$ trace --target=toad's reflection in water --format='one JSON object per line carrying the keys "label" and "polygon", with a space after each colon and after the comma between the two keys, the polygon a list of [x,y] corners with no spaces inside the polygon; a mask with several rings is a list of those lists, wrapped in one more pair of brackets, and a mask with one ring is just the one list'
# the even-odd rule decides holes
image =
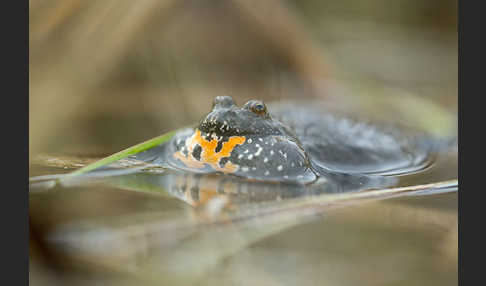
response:
{"label": "toad's reflection in water", "polygon": [[140,188],[154,192],[167,192],[172,196],[176,197],[193,206],[198,207],[206,204],[215,198],[221,198],[234,205],[251,203],[277,201],[286,199],[325,194],[348,192],[353,192],[364,190],[384,188],[395,184],[398,179],[391,177],[353,175],[349,174],[337,174],[329,173],[311,184],[280,182],[261,182],[237,177],[214,174],[198,174],[169,170],[162,174],[154,174],[142,172],[106,179],[111,183],[117,185],[117,187],[134,189]]}

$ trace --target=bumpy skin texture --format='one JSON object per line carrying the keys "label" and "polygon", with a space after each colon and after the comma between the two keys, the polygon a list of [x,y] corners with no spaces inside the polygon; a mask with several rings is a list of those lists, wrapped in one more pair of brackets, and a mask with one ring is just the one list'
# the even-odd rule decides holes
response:
{"label": "bumpy skin texture", "polygon": [[311,183],[320,178],[337,181],[342,185],[346,184],[359,186],[372,185],[377,187],[387,180],[372,175],[404,173],[424,168],[430,155],[430,149],[419,144],[415,140],[396,132],[371,125],[353,121],[345,117],[337,117],[319,108],[282,105],[272,110],[271,115],[263,102],[253,100],[248,102],[240,109],[230,96],[217,96],[214,101],[212,109],[199,123],[195,128],[188,128],[177,133],[169,143],[139,155],[142,160],[168,165],[174,168],[195,173],[222,173],[259,181]]}
{"label": "bumpy skin texture", "polygon": [[208,172],[215,171],[256,180],[275,181],[290,181],[311,182],[316,180],[317,176],[311,167],[308,157],[299,140],[286,126],[272,119],[263,103],[258,101],[250,101],[241,108],[236,105],[231,97],[215,97],[212,111],[204,117],[195,129],[187,129],[177,134],[172,140],[168,148],[168,161],[171,165],[181,169],[198,172]]}
{"label": "bumpy skin texture", "polygon": [[299,106],[288,104],[282,104],[275,107],[272,113],[273,118],[288,126],[292,129],[301,141],[303,147],[314,164],[329,171],[351,174],[393,175],[404,174],[420,170],[430,164],[433,157],[436,142],[423,134],[416,132],[405,133],[403,129],[391,126],[375,125],[369,123],[357,121],[345,116],[339,116],[322,106],[315,105]]}

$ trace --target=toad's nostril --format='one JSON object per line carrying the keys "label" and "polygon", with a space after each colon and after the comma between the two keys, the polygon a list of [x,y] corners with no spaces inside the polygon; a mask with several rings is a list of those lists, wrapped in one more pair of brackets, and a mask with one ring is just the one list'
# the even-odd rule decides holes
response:
{"label": "toad's nostril", "polygon": [[213,107],[227,108],[231,107],[235,105],[235,103],[232,97],[228,96],[217,96],[213,101]]}

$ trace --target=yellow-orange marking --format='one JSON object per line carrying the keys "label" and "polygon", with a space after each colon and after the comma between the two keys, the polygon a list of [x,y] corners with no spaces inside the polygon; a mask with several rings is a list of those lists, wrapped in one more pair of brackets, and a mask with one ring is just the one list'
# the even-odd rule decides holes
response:
{"label": "yellow-orange marking", "polygon": [[[233,194],[237,192],[235,184],[229,181],[225,183],[226,187],[223,187],[223,193],[218,192],[221,182],[220,176],[214,177],[203,177],[199,180],[194,180],[193,176],[184,177],[182,176],[177,176],[176,181],[176,185],[179,190],[185,190],[179,198],[191,205],[195,207],[199,207],[204,206],[213,199],[218,198],[228,199],[224,206],[224,209],[233,209],[235,208],[230,199],[229,194]],[[192,192],[194,188],[198,190],[197,199],[193,199]],[[205,213],[195,213],[191,212],[191,214],[195,214],[197,217]]]}
{"label": "yellow-orange marking", "polygon": [[[227,173],[232,173],[238,170],[239,166],[228,162],[222,167],[220,167],[219,163],[222,158],[229,157],[236,146],[242,144],[246,141],[246,138],[242,136],[235,136],[229,137],[228,141],[223,143],[220,152],[214,152],[218,144],[218,139],[213,138],[209,141],[203,138],[199,129],[196,129],[195,133],[190,137],[185,140],[185,145],[189,154],[185,155],[180,151],[173,154],[173,157],[182,161],[185,165],[189,167],[201,169],[207,164],[211,166],[215,170]],[[197,144],[200,146],[202,150],[200,156],[200,161],[193,157],[192,153]]]}

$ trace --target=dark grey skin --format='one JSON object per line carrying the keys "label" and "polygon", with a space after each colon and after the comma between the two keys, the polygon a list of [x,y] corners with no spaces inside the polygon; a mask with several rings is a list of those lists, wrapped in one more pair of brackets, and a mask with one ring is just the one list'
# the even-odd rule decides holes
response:
{"label": "dark grey skin", "polygon": [[[288,127],[273,119],[267,111],[265,104],[260,101],[252,100],[248,102],[241,108],[237,106],[230,96],[219,96],[214,99],[212,110],[202,119],[196,129],[201,130],[202,136],[210,140],[211,136],[217,137],[220,144],[216,148],[216,152],[231,136],[246,137],[245,143],[237,146],[233,149],[230,156],[221,160],[219,165],[222,167],[229,162],[240,167],[237,171],[231,173],[231,175],[264,181],[296,181],[307,183],[315,181],[318,177],[312,168],[308,157],[301,143],[295,135]],[[195,130],[189,129],[177,134],[172,140],[171,148],[168,153],[176,152],[184,148],[185,139],[193,134]],[[169,156],[168,162],[173,166],[187,170],[199,172],[212,172],[211,167],[196,170],[189,168],[182,163]],[[200,151],[196,148],[195,153]],[[198,158],[197,154],[193,154]]]}
{"label": "dark grey skin", "polygon": [[408,130],[402,127],[368,123],[356,120],[346,116],[335,114],[321,106],[314,105],[300,106],[283,104],[274,109],[273,118],[284,124],[295,133],[316,168],[322,168],[329,171],[351,174],[390,175],[401,175],[419,171],[429,166],[433,161],[440,147],[443,143],[415,130]]}
{"label": "dark grey skin", "polygon": [[264,103],[256,100],[250,100],[241,108],[237,106],[232,98],[228,96],[218,96],[214,99],[212,109],[200,122],[198,128],[205,133],[210,133],[214,132],[219,135],[224,136],[259,136],[263,137],[271,135],[278,136],[287,136],[293,140],[298,141],[296,137],[288,127],[277,121],[270,116]]}
{"label": "dark grey skin", "polygon": [[[199,123],[195,128],[188,128],[177,133],[169,143],[155,149],[142,153],[138,157],[149,161],[167,165],[176,169],[197,173],[223,173],[256,181],[277,182],[289,182],[307,184],[319,181],[333,181],[336,185],[347,186],[353,188],[378,187],[388,186],[395,181],[389,175],[403,174],[420,170],[428,165],[433,152],[429,145],[421,143],[422,141],[400,133],[394,130],[353,121],[348,118],[336,116],[311,106],[301,107],[294,105],[282,105],[270,112],[262,101],[250,100],[242,107],[238,107],[230,96],[218,96],[214,100],[212,109]],[[230,165],[238,166],[237,171],[227,172],[215,169],[213,165],[204,163],[199,146],[195,146],[189,154],[186,140],[192,136],[197,130],[201,131],[201,136],[207,140],[218,140],[217,152],[222,149],[223,144],[235,136],[244,137],[245,142],[233,148],[230,155],[221,159],[216,167],[224,168]],[[174,156],[178,152],[201,162],[203,167],[190,166]]]}

